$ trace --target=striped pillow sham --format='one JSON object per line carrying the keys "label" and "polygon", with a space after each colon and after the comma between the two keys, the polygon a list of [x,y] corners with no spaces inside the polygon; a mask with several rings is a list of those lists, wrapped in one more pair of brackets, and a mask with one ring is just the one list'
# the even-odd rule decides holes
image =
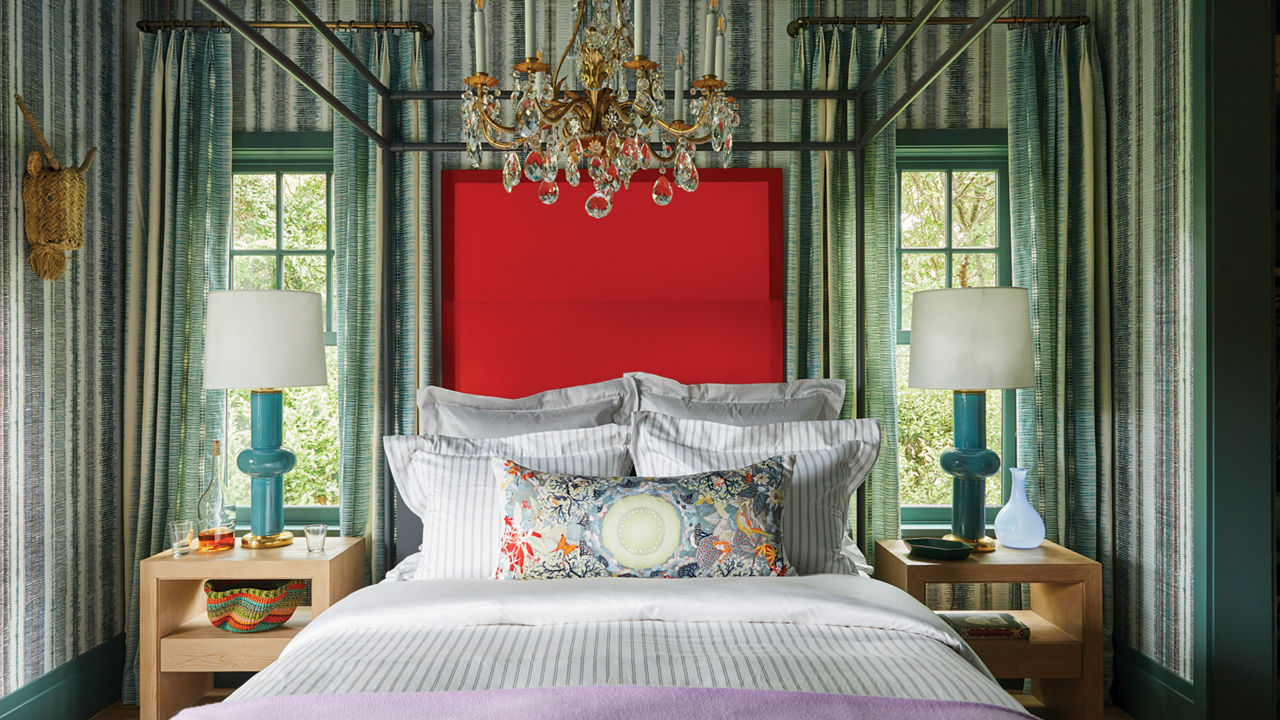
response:
{"label": "striped pillow sham", "polygon": [[637,474],[661,476],[703,472],[719,468],[744,466],[777,455],[796,455],[793,479],[783,510],[782,528],[784,545],[789,562],[800,575],[821,573],[870,574],[871,568],[849,535],[849,500],[854,491],[862,484],[878,457],[880,442],[880,423],[876,419],[792,422],[742,427],[642,412],[635,415],[633,452]]}
{"label": "striped pillow sham", "polygon": [[501,438],[469,439],[437,435],[384,437],[384,446],[395,483],[407,506],[423,520],[422,556],[413,579],[458,578],[491,578],[498,561],[498,544],[501,536],[502,500],[490,466],[493,456],[510,458],[538,470],[589,475],[616,476],[629,474],[632,465],[629,454],[630,427],[621,425],[606,425],[600,427],[542,432]]}
{"label": "striped pillow sham", "polygon": [[724,384],[711,383],[687,385],[671,379],[645,372],[629,372],[625,377],[634,380],[639,393],[639,411],[656,412],[674,416],[740,425],[755,425],[804,420],[833,420],[839,417],[845,398],[845,381],[840,379],[803,379],[785,383]]}
{"label": "striped pillow sham", "polygon": [[434,386],[419,388],[416,399],[419,411],[419,429],[424,434],[439,434],[454,437],[487,438],[546,431],[585,428],[608,424],[629,424],[637,406],[638,396],[634,381],[627,377],[608,381],[551,390],[521,398],[511,399],[465,393]]}

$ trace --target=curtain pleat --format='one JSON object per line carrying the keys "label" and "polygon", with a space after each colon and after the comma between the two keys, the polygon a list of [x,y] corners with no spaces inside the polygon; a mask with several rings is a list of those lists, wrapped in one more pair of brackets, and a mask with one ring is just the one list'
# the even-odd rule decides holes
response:
{"label": "curtain pleat", "polygon": [[[896,430],[896,374],[893,323],[893,299],[897,283],[894,250],[896,202],[895,138],[892,129],[879,135],[866,151],[865,184],[866,239],[865,288],[856,288],[856,190],[853,153],[790,153],[786,255],[787,377],[836,377],[848,381],[844,417],[855,413],[857,332],[865,336],[867,416],[882,420],[882,443],[879,459],[867,483],[867,515],[855,521],[867,523],[869,547],[863,549],[871,560],[876,539],[897,538],[899,525]],[[891,40],[891,31],[877,26],[804,32],[794,44],[792,87],[804,89],[845,89],[853,87],[878,63]],[[794,140],[844,141],[853,139],[855,130],[854,104],[847,101],[792,102]],[[869,120],[879,117],[895,99],[892,75],[885,75],[865,96],[865,111]],[[856,292],[866,292],[865,326],[856,325]]]}
{"label": "curtain pleat", "polygon": [[226,288],[231,197],[231,88],[230,37],[224,33],[164,31],[140,34],[132,106],[127,208],[124,406],[125,546],[128,597],[126,660],[122,695],[126,703],[138,702],[139,598],[138,562],[168,546],[167,521],[194,516],[199,486],[210,471],[211,442],[222,434],[225,394],[203,388],[204,320],[208,290]]}
{"label": "curtain pleat", "polygon": [[[433,378],[434,309],[432,267],[431,156],[423,152],[396,155],[394,188],[383,187],[379,153],[372,141],[346,121],[334,127],[334,211],[337,242],[335,260],[339,372],[340,518],[342,535],[365,537],[371,578],[380,578],[385,571],[384,543],[388,538],[383,513],[385,494],[382,434],[416,431],[415,389]],[[417,33],[344,32],[339,35],[388,87],[411,89],[426,88],[426,59]],[[382,109],[372,88],[348,63],[339,63],[335,70],[335,95],[379,129]],[[397,110],[397,135],[406,140],[430,138],[430,110],[427,103],[405,103]],[[394,354],[394,394],[383,398],[382,380],[386,365],[382,357],[381,316],[390,311]],[[384,227],[381,211],[390,193],[396,193],[392,227]],[[384,282],[392,283],[395,307],[382,308]],[[394,410],[394,427],[385,429],[381,410],[388,401]],[[382,276],[382,256],[392,252],[393,277]]]}
{"label": "curtain pleat", "polygon": [[1035,387],[1017,391],[1018,460],[1028,471],[1028,495],[1045,520],[1047,538],[1103,563],[1105,681],[1110,687],[1113,614],[1114,497],[1111,367],[1110,241],[1107,206],[1106,119],[1097,52],[1090,27],[1010,28],[1008,40],[1009,163],[1014,284],[1030,288]]}

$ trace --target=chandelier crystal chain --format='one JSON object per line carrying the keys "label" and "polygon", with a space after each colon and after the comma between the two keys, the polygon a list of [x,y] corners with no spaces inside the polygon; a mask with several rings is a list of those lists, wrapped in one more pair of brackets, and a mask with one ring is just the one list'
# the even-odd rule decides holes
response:
{"label": "chandelier crystal chain", "polygon": [[[497,88],[499,80],[487,73],[487,39],[484,29],[483,0],[475,0],[476,72],[465,80],[467,88],[462,95],[463,138],[473,166],[478,166],[484,146],[504,152],[503,183],[508,193],[524,179],[537,184],[539,200],[549,205],[558,201],[560,172],[571,187],[579,186],[584,169],[594,188],[584,207],[597,220],[611,213],[615,192],[628,187],[637,170],[657,167],[660,173],[650,195],[659,207],[672,202],[675,187],[690,193],[698,187],[698,172],[693,152],[707,142],[727,167],[739,118],[737,102],[724,91],[724,18],[717,15],[717,0],[709,0],[702,63],[703,76],[691,84],[686,112],[683,55],[678,53],[675,77],[676,100],[671,119],[667,119],[666,80],[659,64],[642,53],[644,26],[643,0],[633,0],[634,22],[628,22],[627,0],[574,0],[575,26],[554,70],[535,49],[534,0],[525,0],[525,59],[512,67],[513,88],[505,108]],[[670,167],[674,181],[666,175]]]}

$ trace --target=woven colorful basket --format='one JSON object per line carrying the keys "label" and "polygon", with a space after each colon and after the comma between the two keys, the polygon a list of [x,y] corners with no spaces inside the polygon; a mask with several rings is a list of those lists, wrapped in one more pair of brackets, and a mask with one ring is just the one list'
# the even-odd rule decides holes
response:
{"label": "woven colorful basket", "polygon": [[242,580],[210,580],[205,582],[204,589],[207,596],[207,613],[212,624],[216,627],[233,632],[243,633],[265,631],[276,627],[288,621],[303,599],[306,591],[306,583],[302,580],[272,580],[253,582],[246,582]]}

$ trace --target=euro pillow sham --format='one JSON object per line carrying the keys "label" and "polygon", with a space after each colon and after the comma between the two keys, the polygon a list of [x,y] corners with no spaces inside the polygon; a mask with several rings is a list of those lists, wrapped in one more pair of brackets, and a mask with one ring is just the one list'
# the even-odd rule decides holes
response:
{"label": "euro pillow sham", "polygon": [[806,379],[785,383],[728,384],[683,384],[671,379],[645,372],[630,372],[626,376],[635,382],[639,395],[639,411],[655,412],[677,417],[710,421],[743,426],[807,420],[833,420],[839,417],[845,398],[845,381],[837,379]]}
{"label": "euro pillow sham", "polygon": [[467,439],[438,435],[384,437],[384,447],[396,487],[408,507],[423,521],[422,557],[411,579],[493,578],[498,559],[497,539],[501,534],[503,505],[491,468],[491,459],[496,456],[514,459],[523,465],[545,471],[610,476],[627,475],[633,467],[629,456],[630,428],[619,424],[599,427],[545,432],[498,438]]}
{"label": "euro pillow sham", "polygon": [[541,579],[602,577],[676,578],[746,576],[781,576],[792,574],[783,549],[780,522],[785,496],[791,481],[794,458],[778,456],[736,470],[721,470],[675,477],[604,477],[535,471],[506,458],[494,457],[491,465],[506,503],[496,576],[500,579]]}
{"label": "euro pillow sham", "polygon": [[849,534],[849,499],[864,481],[878,457],[881,437],[878,419],[791,422],[745,427],[638,412],[633,429],[633,457],[638,475],[673,475],[702,472],[721,467],[740,467],[775,455],[795,455],[794,471],[781,522],[786,556],[798,575],[823,573],[870,574],[872,569]]}
{"label": "euro pillow sham", "polygon": [[638,394],[634,382],[627,377],[602,382],[552,390],[521,398],[511,399],[465,393],[434,386],[419,388],[416,399],[419,411],[419,430],[424,434],[438,434],[454,437],[489,438],[548,431],[585,428],[609,424],[629,424],[638,404]]}

